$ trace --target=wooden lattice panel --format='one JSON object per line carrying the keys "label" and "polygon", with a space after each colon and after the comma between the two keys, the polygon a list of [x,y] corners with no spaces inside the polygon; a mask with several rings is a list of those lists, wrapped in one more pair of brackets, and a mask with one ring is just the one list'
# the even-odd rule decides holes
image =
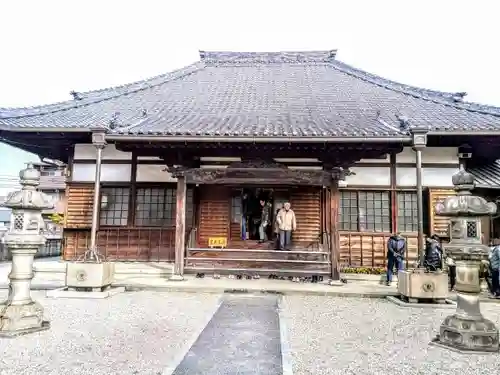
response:
{"label": "wooden lattice panel", "polygon": [[449,237],[449,217],[440,216],[436,215],[435,208],[438,203],[442,203],[446,197],[456,195],[455,191],[451,189],[429,189],[429,198],[430,226],[430,234],[436,234],[442,237]]}
{"label": "wooden lattice panel", "polygon": [[298,189],[293,191],[291,195],[291,208],[295,213],[297,224],[296,230],[293,234],[293,241],[295,245],[307,245],[318,241],[321,231],[321,200],[320,196],[321,188],[311,188],[309,189]]}
{"label": "wooden lattice panel", "polygon": [[91,228],[92,222],[92,212],[94,191],[93,184],[68,184],[66,191],[66,207],[64,228],[71,229],[86,229]]}
{"label": "wooden lattice panel", "polygon": [[[339,264],[344,267],[365,267],[369,268],[380,267],[385,267],[387,254],[387,244],[390,234],[381,233],[345,232],[340,232],[340,259]],[[407,248],[406,257],[408,261],[408,266],[412,267],[417,258],[417,236],[407,236]]]}

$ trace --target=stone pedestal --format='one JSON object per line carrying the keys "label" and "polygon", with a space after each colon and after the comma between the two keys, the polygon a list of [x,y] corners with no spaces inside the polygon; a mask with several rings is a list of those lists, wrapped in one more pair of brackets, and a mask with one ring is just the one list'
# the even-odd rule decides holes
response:
{"label": "stone pedestal", "polygon": [[413,270],[402,270],[398,272],[398,291],[404,300],[406,300],[410,303],[416,303],[423,300],[445,301],[448,295],[448,279],[447,274],[440,272],[425,272],[425,270],[419,269]]}
{"label": "stone pedestal", "polygon": [[41,213],[43,209],[49,209],[53,207],[48,196],[35,190],[39,183],[40,173],[29,164],[26,169],[20,172],[20,182],[22,190],[10,193],[3,205],[12,209],[11,225],[8,232],[4,238],[4,243],[12,255],[12,267],[9,276],[9,292],[7,300],[0,303],[0,337],[14,337],[20,335],[48,329],[50,323],[43,321],[43,308],[39,303],[32,300],[31,295],[31,282],[34,276],[33,269],[34,256],[44,244],[46,240],[44,236],[40,234],[43,229],[44,225]]}
{"label": "stone pedestal", "polygon": [[499,352],[499,332],[494,323],[482,316],[480,309],[479,298],[479,294],[481,290],[480,276],[480,261],[456,261],[457,273],[456,287],[457,293],[457,309],[455,314],[448,316],[441,325],[439,334],[434,341],[435,344],[466,352]]}

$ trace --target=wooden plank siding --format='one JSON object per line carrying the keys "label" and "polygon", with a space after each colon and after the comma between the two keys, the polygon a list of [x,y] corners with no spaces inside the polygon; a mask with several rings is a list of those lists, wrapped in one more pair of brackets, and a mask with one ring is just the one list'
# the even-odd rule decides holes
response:
{"label": "wooden plank siding", "polygon": [[293,234],[292,239],[295,246],[304,246],[309,247],[316,243],[320,240],[321,232],[321,187],[316,187],[314,188],[299,188],[292,190],[290,202],[296,217],[297,225],[296,231]]}
{"label": "wooden plank siding", "polygon": [[[97,238],[97,246],[99,251],[108,260],[131,261],[174,261],[175,228],[106,228],[98,231]],[[90,241],[90,231],[78,230],[65,230],[63,236],[64,240],[63,247],[63,260],[75,260],[82,256],[88,248]]]}
{"label": "wooden plank siding", "polygon": [[435,213],[435,208],[438,203],[443,202],[443,200],[449,196],[457,195],[453,189],[429,189],[429,210],[430,216],[429,220],[430,232],[432,234],[437,234],[438,236],[448,238],[449,236],[449,217],[439,216]]}
{"label": "wooden plank siding", "polygon": [[229,188],[221,186],[204,186],[200,189],[199,212],[198,245],[200,247],[208,247],[208,239],[211,237],[224,237],[229,238],[230,220],[230,204],[231,198]]}
{"label": "wooden plank siding", "polygon": [[[386,263],[386,244],[391,234],[386,233],[340,232],[340,265],[344,267],[363,267],[370,268],[385,267]],[[406,236],[407,242],[407,261],[408,267],[412,267],[418,257],[417,244],[417,234],[411,234]]]}
{"label": "wooden plank siding", "polygon": [[92,214],[94,190],[93,184],[73,183],[68,183],[66,190],[66,203],[64,227],[66,229],[90,229],[92,224]]}

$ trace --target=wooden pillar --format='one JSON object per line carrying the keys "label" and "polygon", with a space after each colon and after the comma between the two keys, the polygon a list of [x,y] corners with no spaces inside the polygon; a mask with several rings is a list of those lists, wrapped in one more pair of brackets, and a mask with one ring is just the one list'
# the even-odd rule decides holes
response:
{"label": "wooden pillar", "polygon": [[171,280],[183,280],[184,267],[184,263],[186,228],[186,200],[187,192],[186,179],[184,175],[179,174],[177,177],[176,202],[176,220],[175,243],[175,254],[174,271]]}
{"label": "wooden pillar", "polygon": [[339,281],[340,279],[339,261],[340,245],[338,228],[339,212],[339,206],[340,194],[338,186],[338,178],[333,178],[331,183],[330,190],[330,221],[330,248],[331,270],[331,280],[335,281]]}

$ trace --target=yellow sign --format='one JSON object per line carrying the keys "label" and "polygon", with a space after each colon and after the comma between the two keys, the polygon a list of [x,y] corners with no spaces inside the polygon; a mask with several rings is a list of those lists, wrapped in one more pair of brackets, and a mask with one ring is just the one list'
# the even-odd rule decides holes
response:
{"label": "yellow sign", "polygon": [[227,238],[225,237],[212,237],[208,239],[208,247],[211,248],[226,248],[227,246]]}

